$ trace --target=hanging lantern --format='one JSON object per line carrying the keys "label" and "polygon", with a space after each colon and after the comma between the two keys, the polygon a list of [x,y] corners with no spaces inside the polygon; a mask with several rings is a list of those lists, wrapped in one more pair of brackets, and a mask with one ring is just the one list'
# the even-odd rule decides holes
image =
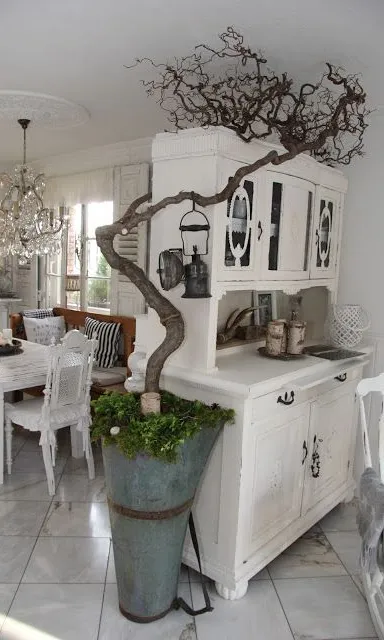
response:
{"label": "hanging lantern", "polygon": [[185,292],[182,298],[204,298],[211,297],[209,292],[208,283],[209,276],[207,264],[200,257],[208,254],[208,245],[210,225],[205,214],[195,209],[195,201],[192,210],[184,214],[181,220],[179,228],[181,233],[182,243],[182,255],[192,258],[191,262],[185,264],[182,271],[176,261],[182,263],[182,256],[174,249],[161,252],[159,259],[159,267],[158,271],[162,288],[168,290],[179,284],[183,278],[185,282]]}

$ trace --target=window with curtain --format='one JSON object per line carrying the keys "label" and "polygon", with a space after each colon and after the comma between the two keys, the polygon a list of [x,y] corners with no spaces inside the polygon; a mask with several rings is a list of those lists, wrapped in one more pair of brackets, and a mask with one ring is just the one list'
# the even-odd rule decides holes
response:
{"label": "window with curtain", "polygon": [[96,244],[95,231],[98,226],[109,224],[113,222],[113,200],[107,200],[102,202],[90,202],[86,204],[79,203],[69,208],[69,224],[63,242],[63,249],[61,255],[48,256],[46,262],[46,300],[47,306],[66,306],[70,308],[79,309],[109,314],[111,302],[111,269]]}
{"label": "window with curtain", "polygon": [[44,267],[45,277],[45,285],[42,292],[45,306],[61,305],[71,308],[106,313],[110,312],[111,298],[111,270],[96,244],[95,231],[98,226],[113,223],[113,169],[107,168],[88,172],[48,178],[45,194],[47,206],[56,207],[60,203],[65,202],[69,219],[68,227],[63,238],[62,254],[47,257]]}

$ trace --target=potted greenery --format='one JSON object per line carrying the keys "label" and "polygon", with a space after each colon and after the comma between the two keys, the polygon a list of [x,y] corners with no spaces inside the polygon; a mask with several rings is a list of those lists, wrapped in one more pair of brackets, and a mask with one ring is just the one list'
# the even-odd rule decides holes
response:
{"label": "potted greenery", "polygon": [[[165,330],[165,339],[148,359],[145,377],[145,389],[142,395],[100,397],[95,404],[94,437],[102,437],[116,562],[119,596],[124,614],[144,622],[164,614],[174,598],[188,512],[198,478],[220,426],[233,416],[230,412],[185,401],[166,393],[160,394],[160,378],[165,362],[181,345],[185,337],[183,316],[167,296],[162,293],[136,263],[118,254],[114,243],[116,236],[128,234],[142,222],[147,222],[162,209],[188,200],[203,208],[228,200],[246,176],[270,164],[275,166],[291,160],[301,153],[309,153],[318,160],[330,164],[348,164],[363,152],[363,137],[367,124],[366,96],[358,78],[329,63],[319,80],[298,85],[286,73],[277,74],[270,70],[263,55],[249,47],[240,33],[229,27],[220,37],[220,47],[200,44],[190,55],[162,64],[151,62],[158,78],[145,83],[147,94],[156,96],[176,131],[189,126],[223,126],[233,130],[245,143],[257,139],[280,141],[282,149],[270,150],[250,164],[239,167],[220,192],[209,195],[186,191],[168,195],[157,202],[151,202],[151,192],[138,197],[119,220],[96,230],[97,243],[109,265],[128,278],[140,291],[149,307],[156,311]],[[146,555],[155,547],[150,541],[156,534],[156,559]],[[148,592],[154,606],[149,611],[147,599]],[[177,560],[168,566],[170,554]],[[121,601],[127,596],[129,610]],[[182,533],[176,536],[176,522]],[[169,510],[174,518],[164,517]],[[150,515],[155,510],[157,519]],[[148,526],[144,533],[143,521]]]}
{"label": "potted greenery", "polygon": [[198,401],[186,401],[166,392],[161,393],[161,413],[142,414],[140,398],[137,394],[120,394],[115,392],[103,395],[93,403],[94,411],[92,434],[94,440],[101,439],[108,495],[120,609],[126,617],[139,622],[149,622],[164,616],[177,602],[176,597],[182,550],[190,511],[199,479],[216,438],[224,423],[233,419],[234,412],[214,405],[210,407]]}

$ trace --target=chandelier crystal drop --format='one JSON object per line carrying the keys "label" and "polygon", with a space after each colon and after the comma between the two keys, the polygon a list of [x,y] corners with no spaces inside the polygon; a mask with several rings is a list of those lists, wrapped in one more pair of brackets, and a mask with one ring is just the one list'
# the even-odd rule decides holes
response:
{"label": "chandelier crystal drop", "polygon": [[32,168],[26,164],[26,130],[31,120],[25,119],[17,120],[22,127],[24,136],[23,163],[15,167],[12,175],[4,173],[0,177],[0,189],[3,194],[0,204],[0,258],[12,255],[19,257],[19,263],[25,263],[35,255],[45,255],[59,253],[61,248],[62,233],[67,223],[67,217],[64,213],[64,208],[60,207],[59,212],[44,206],[43,197],[45,186],[45,179],[43,174],[36,175]]}

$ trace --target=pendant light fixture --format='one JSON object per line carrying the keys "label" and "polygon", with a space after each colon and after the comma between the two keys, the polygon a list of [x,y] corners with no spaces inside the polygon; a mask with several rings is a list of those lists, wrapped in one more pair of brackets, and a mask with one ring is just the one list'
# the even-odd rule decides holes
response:
{"label": "pendant light fixture", "polygon": [[0,257],[6,257],[12,255],[18,256],[20,263],[25,263],[35,255],[43,255],[59,253],[61,249],[62,232],[66,224],[66,217],[64,213],[64,208],[60,207],[58,212],[45,206],[43,200],[43,196],[45,188],[45,179],[43,174],[36,174],[26,160],[26,132],[31,120],[23,118],[18,120],[23,132],[23,163],[15,167],[12,175],[4,173],[0,177],[0,188],[3,194],[0,204]]}

